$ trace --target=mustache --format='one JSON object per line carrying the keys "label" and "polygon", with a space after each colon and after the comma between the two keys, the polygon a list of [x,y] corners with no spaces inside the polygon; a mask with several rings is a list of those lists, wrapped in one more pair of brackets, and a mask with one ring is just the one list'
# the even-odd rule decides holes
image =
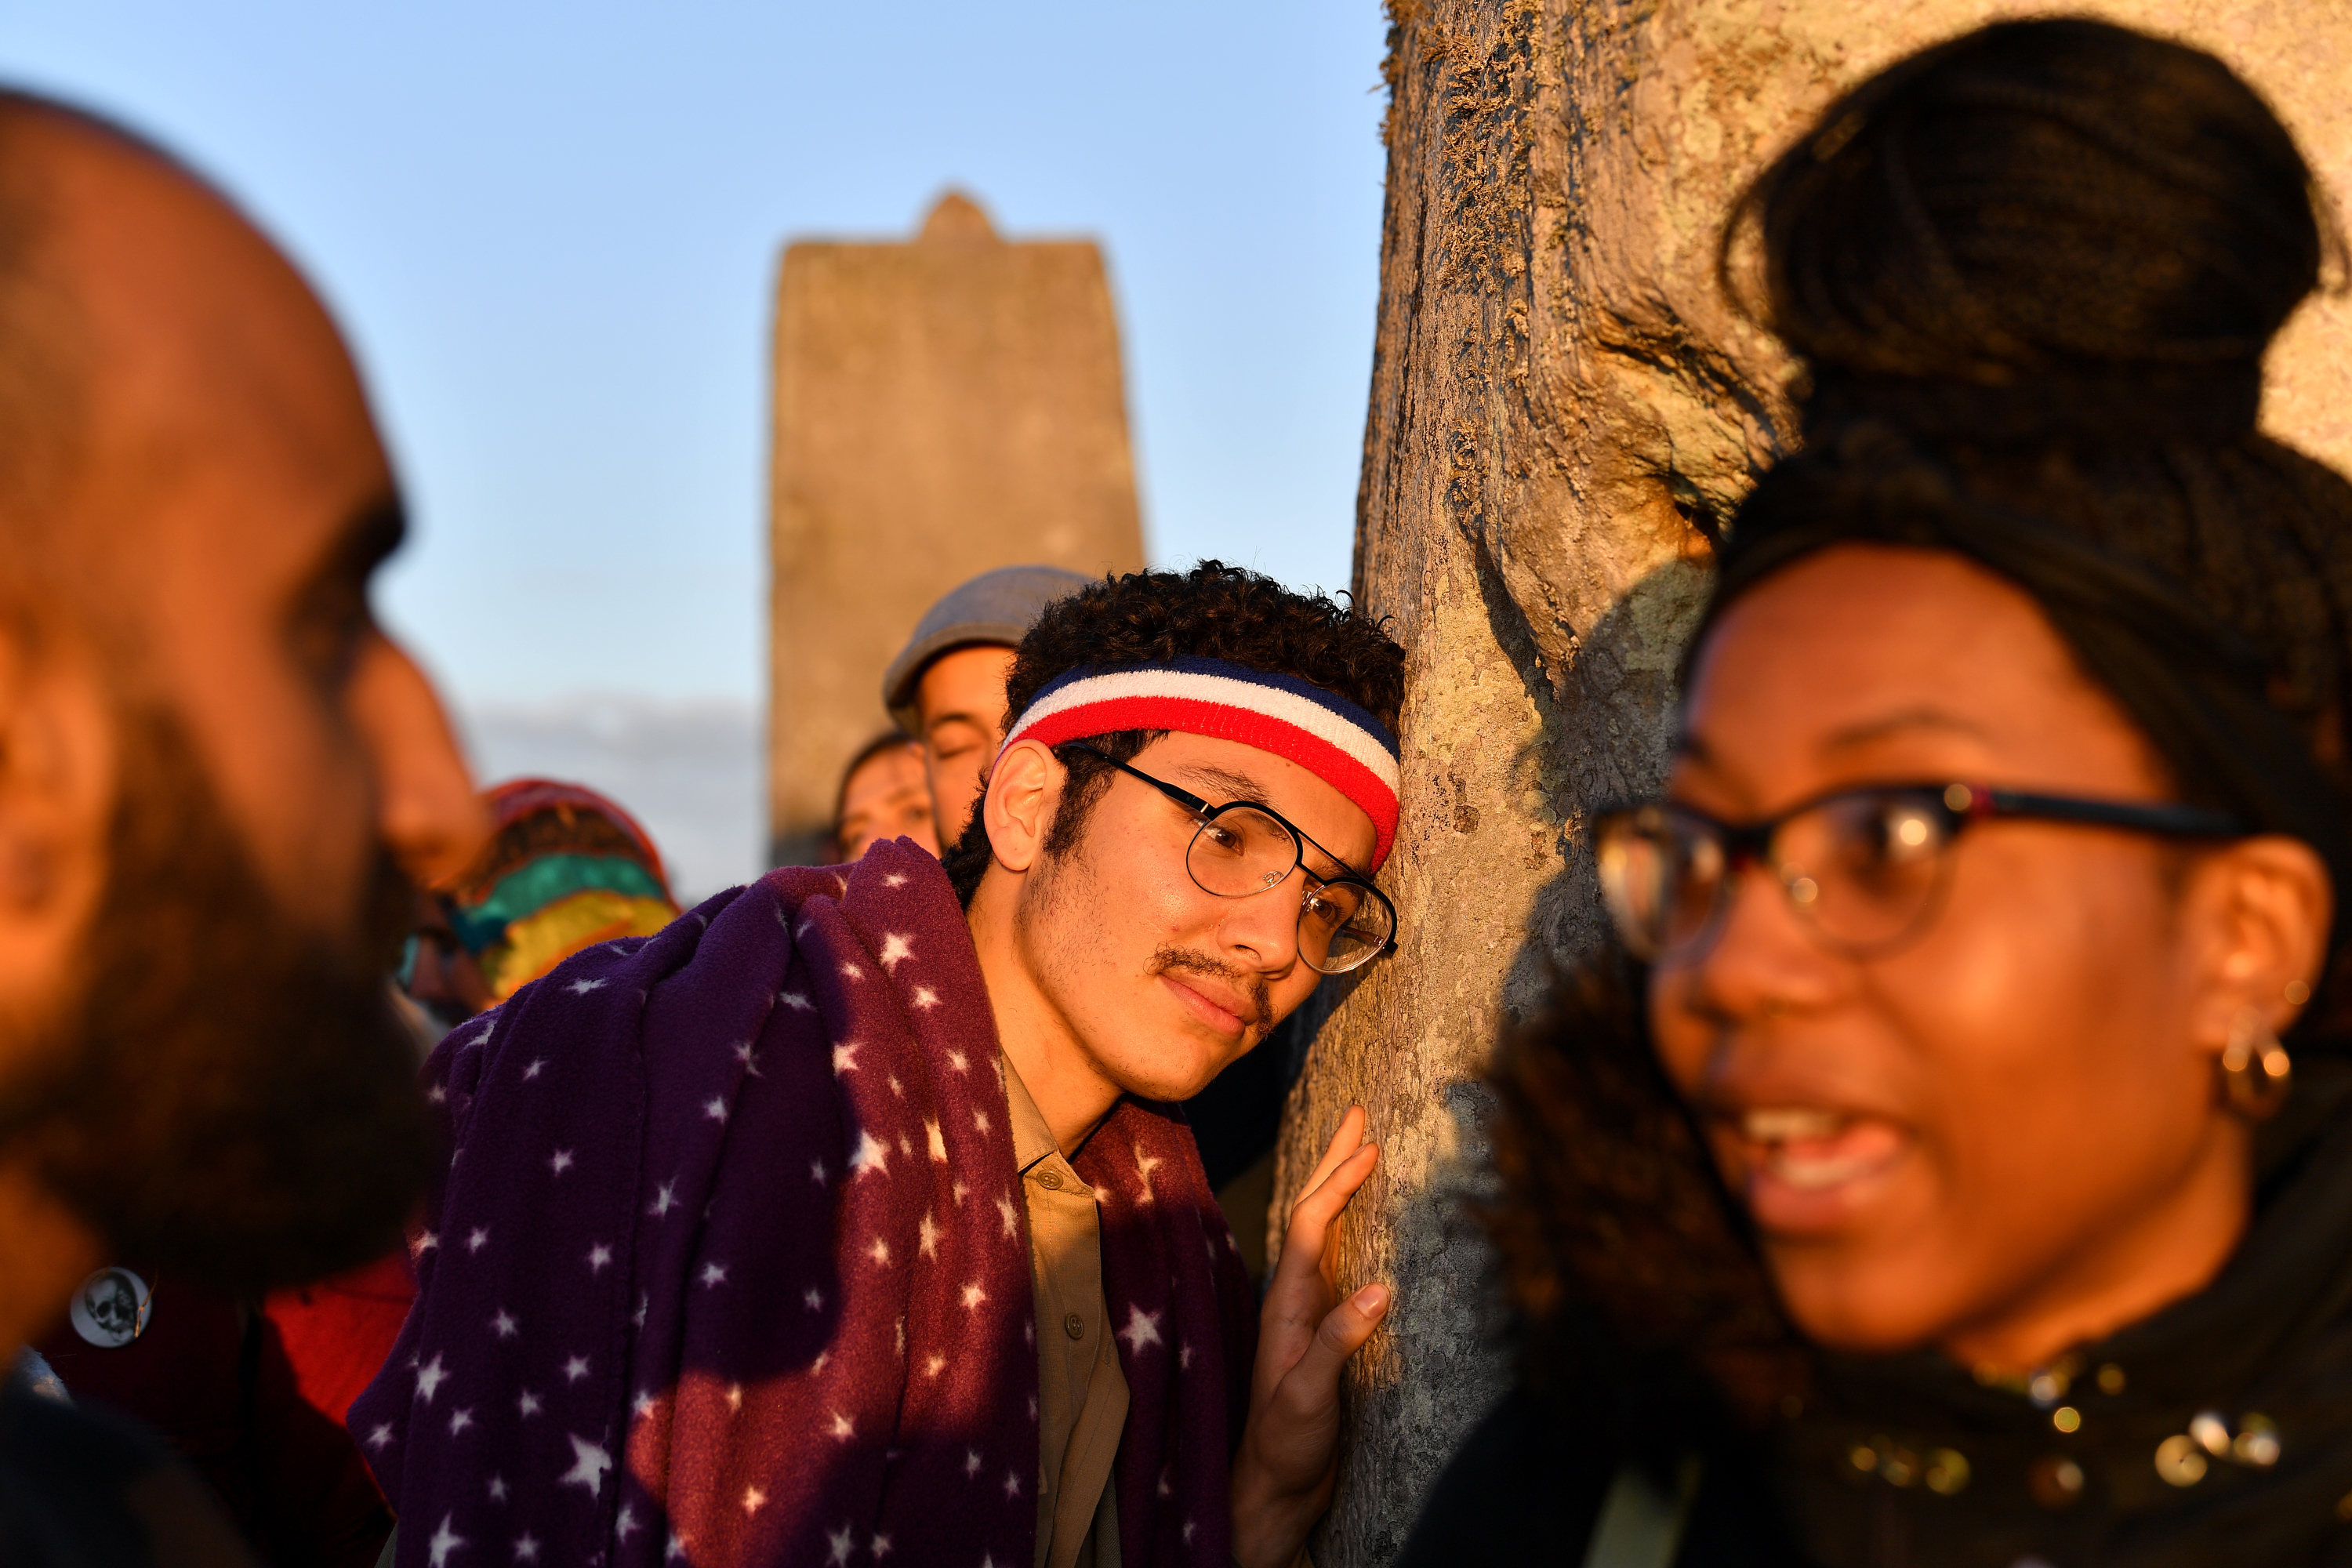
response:
{"label": "mustache", "polygon": [[1248,1004],[1248,1012],[1244,1015],[1244,1023],[1256,1026],[1261,1031],[1271,1028],[1274,1021],[1269,986],[1262,975],[1205,954],[1173,947],[1162,947],[1155,952],[1148,972],[1154,977],[1171,973],[1188,973],[1223,981],[1241,992]]}

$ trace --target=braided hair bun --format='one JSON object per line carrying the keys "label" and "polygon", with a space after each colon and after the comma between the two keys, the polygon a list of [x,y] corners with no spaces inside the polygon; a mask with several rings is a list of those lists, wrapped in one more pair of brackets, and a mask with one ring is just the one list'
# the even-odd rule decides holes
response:
{"label": "braided hair bun", "polygon": [[2333,237],[2309,166],[2262,97],[2210,54],[2104,23],[2071,18],[1995,24],[1902,61],[1843,97],[1748,190],[1727,229],[1725,279],[1735,290],[1732,237],[1751,232],[1761,241],[1760,297],[1742,300],[1800,358],[1804,453],[1775,468],[1734,523],[1727,567],[1803,492],[1814,512],[1837,491],[1942,489],[2050,523],[2175,585],[2252,644],[2263,664],[2268,693],[2341,788],[2352,789],[2352,485],[2332,469],[2255,431],[2263,352],[2318,279]]}

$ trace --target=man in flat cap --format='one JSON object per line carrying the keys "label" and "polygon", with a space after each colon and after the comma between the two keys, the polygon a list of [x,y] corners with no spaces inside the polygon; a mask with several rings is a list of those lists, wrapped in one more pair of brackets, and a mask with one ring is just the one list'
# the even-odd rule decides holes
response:
{"label": "man in flat cap", "polygon": [[995,752],[1005,711],[1005,680],[1013,664],[1015,647],[1048,604],[1087,586],[1091,579],[1071,571],[1047,565],[1012,565],[992,570],[961,584],[932,606],[919,623],[908,643],[886,669],[882,691],[884,706],[922,749],[940,843],[951,846],[961,837],[980,793],[983,767]]}

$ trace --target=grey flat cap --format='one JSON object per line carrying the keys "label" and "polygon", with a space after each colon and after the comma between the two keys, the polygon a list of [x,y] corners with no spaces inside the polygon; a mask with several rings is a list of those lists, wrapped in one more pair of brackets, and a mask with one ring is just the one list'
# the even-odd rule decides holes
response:
{"label": "grey flat cap", "polygon": [[1016,646],[1047,605],[1089,585],[1095,580],[1062,568],[1045,565],[1017,565],[997,568],[961,584],[934,605],[920,620],[907,645],[886,669],[882,688],[884,706],[908,735],[918,734],[919,721],[913,699],[922,672],[934,658],[956,647],[976,645]]}

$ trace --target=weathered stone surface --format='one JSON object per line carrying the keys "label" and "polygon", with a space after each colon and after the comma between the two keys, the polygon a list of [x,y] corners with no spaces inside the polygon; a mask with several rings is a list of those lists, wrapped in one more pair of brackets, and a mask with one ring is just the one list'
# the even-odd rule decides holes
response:
{"label": "weathered stone surface", "polygon": [[[1387,879],[1402,915],[1402,949],[1333,1007],[1286,1116],[1276,1220],[1347,1105],[1366,1103],[1385,1159],[1343,1233],[1342,1279],[1391,1278],[1399,1305],[1351,1376],[1351,1441],[1339,1496],[1315,1553],[1325,1568],[1383,1563],[1394,1555],[1435,1472],[1507,1376],[1491,1339],[1481,1245],[1459,1208],[1483,1166],[1476,1069],[1498,1024],[1533,1001],[1549,963],[1588,948],[1601,918],[1581,823],[1603,800],[1655,786],[1663,768],[1676,657],[1705,586],[1708,549],[1696,521],[1725,514],[1792,430],[1775,346],[1730,311],[1713,278],[1717,229],[1736,191],[1837,91],[1912,49],[1993,18],[2048,7],[1920,0],[1391,0],[1390,159],[1378,336],[1360,506],[1354,589],[1370,609],[1393,616],[1412,657],[1412,687],[1403,721],[1404,826]],[[2270,96],[2336,189],[2352,186],[2352,8],[2274,0],[2130,0],[2076,6],[2216,49]],[[2270,367],[2270,426],[2340,465],[2352,465],[2352,312],[2340,294],[2306,308]]]}
{"label": "weathered stone surface", "polygon": [[912,243],[796,242],[783,255],[776,309],[772,508],[771,821],[777,863],[803,863],[819,858],[842,768],[858,746],[889,722],[877,697],[881,674],[925,610],[950,587],[992,567],[1034,561],[1092,574],[1139,569],[1142,554],[1115,316],[1099,250],[1088,241],[1004,242],[974,203],[952,192],[939,203]]}

